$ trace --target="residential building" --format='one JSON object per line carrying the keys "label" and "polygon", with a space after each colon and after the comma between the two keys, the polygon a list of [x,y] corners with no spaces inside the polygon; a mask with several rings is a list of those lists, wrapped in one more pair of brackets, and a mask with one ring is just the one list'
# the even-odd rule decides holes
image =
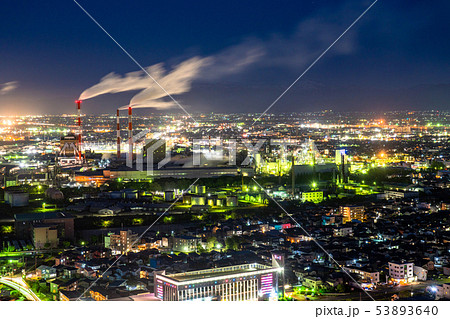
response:
{"label": "residential building", "polygon": [[413,268],[413,272],[416,277],[417,275],[417,280],[421,281],[425,281],[427,280],[427,276],[428,270],[422,267],[414,265]]}
{"label": "residential building", "polygon": [[450,284],[446,283],[448,284],[436,285],[435,285],[431,287],[431,291],[435,293],[436,299],[450,299]]}
{"label": "residential building", "polygon": [[43,249],[56,248],[59,243],[58,234],[58,230],[56,225],[42,224],[35,224],[32,226],[33,236],[33,242],[35,249]]}
{"label": "residential building", "polygon": [[377,284],[380,280],[380,273],[377,271],[371,271],[373,270],[354,268],[344,267],[344,268],[348,273],[355,274],[359,275],[362,280],[365,281],[372,282],[370,283]]}
{"label": "residential building", "polygon": [[310,289],[315,290],[319,289],[323,282],[321,279],[322,278],[316,277],[306,276],[303,278],[302,285]]}
{"label": "residential building", "polygon": [[340,206],[340,213],[344,216],[343,223],[350,222],[353,220],[357,220],[362,222],[365,221],[365,210],[364,206],[359,206],[355,205],[353,206]]}
{"label": "residential building", "polygon": [[122,231],[118,234],[110,233],[109,236],[105,237],[105,248],[110,248],[113,255],[125,254],[138,244],[137,242],[138,238],[138,234],[133,233],[129,230],[125,231]]}
{"label": "residential building", "polygon": [[174,251],[189,252],[196,251],[199,243],[200,243],[201,239],[197,237],[189,236],[177,236],[171,238],[172,242],[172,250]]}
{"label": "residential building", "polygon": [[56,278],[57,273],[56,269],[45,265],[40,265],[36,270],[36,277],[44,279],[47,279]]}
{"label": "residential building", "polygon": [[59,292],[59,300],[62,301],[75,301],[79,299],[82,292],[78,291],[64,290],[60,289]]}
{"label": "residential building", "polygon": [[414,276],[414,264],[412,263],[396,263],[390,262],[388,263],[389,267],[389,277],[391,277],[394,281],[403,282],[409,282],[414,281],[415,277]]}

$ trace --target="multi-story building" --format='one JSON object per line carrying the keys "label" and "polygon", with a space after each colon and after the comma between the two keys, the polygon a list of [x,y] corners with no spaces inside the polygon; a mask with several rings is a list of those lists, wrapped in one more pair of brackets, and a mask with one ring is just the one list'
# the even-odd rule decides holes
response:
{"label": "multi-story building", "polygon": [[401,281],[406,282],[410,282],[415,280],[414,271],[414,264],[412,263],[396,263],[390,262],[388,263],[389,267],[389,277],[391,277],[394,281],[401,282]]}
{"label": "multi-story building", "polygon": [[348,162],[348,156],[346,153],[345,149],[338,149],[340,150],[335,150],[335,163],[336,165],[347,164]]}
{"label": "multi-story building", "polygon": [[364,206],[359,206],[353,205],[355,206],[340,206],[340,213],[344,216],[343,221],[344,223],[353,221],[354,220],[364,221],[365,219],[365,211]]}
{"label": "multi-story building", "polygon": [[322,202],[324,198],[323,191],[311,191],[307,192],[302,192],[301,195],[301,201],[304,202],[309,202],[318,203]]}
{"label": "multi-story building", "polygon": [[55,226],[57,230],[57,234],[58,238],[63,239],[74,240],[74,217],[70,214],[62,212],[46,212],[44,213],[33,213],[15,214],[15,227],[16,233],[19,238],[29,238],[33,233],[33,229],[34,225],[39,224],[44,224],[51,225]]}
{"label": "multi-story building", "polygon": [[183,273],[171,274],[165,274],[165,271],[155,272],[154,278],[155,282],[155,296],[164,301],[214,300],[227,301],[245,301],[268,300],[277,300],[279,288],[278,281],[282,279],[283,267],[277,266],[268,266],[256,263],[244,264],[225,267],[208,269]]}
{"label": "multi-story building", "polygon": [[432,287],[432,292],[435,292],[436,298],[437,299],[450,299],[450,284],[443,284],[441,285],[437,285]]}
{"label": "multi-story building", "polygon": [[174,251],[189,252],[196,251],[199,243],[200,243],[201,239],[197,237],[189,236],[178,236],[174,237],[171,237],[172,245],[172,250]]}
{"label": "multi-story building", "polygon": [[59,243],[57,227],[55,225],[41,224],[34,224],[33,227],[33,243],[35,248],[38,249],[49,248],[53,248],[57,247]]}
{"label": "multi-story building", "polygon": [[133,248],[137,243],[138,235],[133,233],[129,230],[125,231],[122,231],[118,234],[109,234],[109,236],[105,237],[105,248],[110,248],[113,255],[121,254],[125,254]]}
{"label": "multi-story building", "polygon": [[362,281],[366,281],[371,283],[376,284],[380,281],[380,273],[377,271],[373,271],[365,269],[353,268],[346,267],[342,268],[344,269],[349,273],[355,274],[359,275],[362,280]]}
{"label": "multi-story building", "polygon": [[36,276],[39,278],[47,279],[56,278],[57,274],[57,270],[55,268],[44,265],[42,265],[36,268]]}

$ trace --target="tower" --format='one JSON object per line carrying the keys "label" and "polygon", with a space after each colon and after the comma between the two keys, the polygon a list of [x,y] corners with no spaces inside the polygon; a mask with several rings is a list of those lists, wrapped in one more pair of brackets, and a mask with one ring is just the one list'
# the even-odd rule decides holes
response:
{"label": "tower", "polygon": [[120,154],[121,156],[120,149],[121,138],[120,135],[120,118],[119,109],[117,109],[116,120],[116,126],[117,144],[117,159],[120,159]]}
{"label": "tower", "polygon": [[132,126],[132,109],[130,105],[128,108],[128,152],[126,162],[127,166],[131,167],[133,163],[133,145]]}
{"label": "tower", "polygon": [[77,105],[77,119],[78,133],[77,131],[78,137],[77,136],[78,141],[78,155],[80,162],[82,159],[82,136],[81,117],[81,105],[82,101],[80,100],[76,100],[75,102]]}
{"label": "tower", "polygon": [[293,152],[291,160],[291,174],[292,192],[292,196],[295,197],[295,156]]}

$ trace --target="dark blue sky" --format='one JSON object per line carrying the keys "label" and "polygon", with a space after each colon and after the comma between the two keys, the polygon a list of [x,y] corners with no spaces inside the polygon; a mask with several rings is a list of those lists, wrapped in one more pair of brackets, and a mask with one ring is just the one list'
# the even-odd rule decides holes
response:
{"label": "dark blue sky", "polygon": [[[213,57],[217,60],[193,80],[191,91],[174,97],[192,112],[261,112],[363,11],[369,6],[371,1],[98,1],[78,1],[144,67],[163,62],[169,68],[191,57]],[[347,110],[450,109],[450,46],[449,1],[394,1],[380,0],[307,74],[271,111],[306,111],[324,109]],[[86,89],[99,82],[102,77],[111,72],[122,74],[140,70],[71,0],[32,1],[2,1],[0,15],[0,115],[22,113],[72,113],[74,109],[73,101]],[[126,104],[137,91],[99,96],[86,101],[84,109],[87,113],[114,112],[115,108]],[[14,89],[5,89],[12,81]],[[247,54],[254,58],[245,61]]]}

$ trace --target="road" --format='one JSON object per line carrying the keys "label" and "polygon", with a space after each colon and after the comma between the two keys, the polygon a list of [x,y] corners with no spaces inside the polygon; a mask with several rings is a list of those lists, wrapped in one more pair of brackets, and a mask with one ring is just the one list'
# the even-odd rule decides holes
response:
{"label": "road", "polygon": [[21,277],[0,277],[0,284],[3,284],[12,288],[18,291],[28,299],[28,300],[33,301],[41,301],[39,297],[34,293],[24,281]]}

